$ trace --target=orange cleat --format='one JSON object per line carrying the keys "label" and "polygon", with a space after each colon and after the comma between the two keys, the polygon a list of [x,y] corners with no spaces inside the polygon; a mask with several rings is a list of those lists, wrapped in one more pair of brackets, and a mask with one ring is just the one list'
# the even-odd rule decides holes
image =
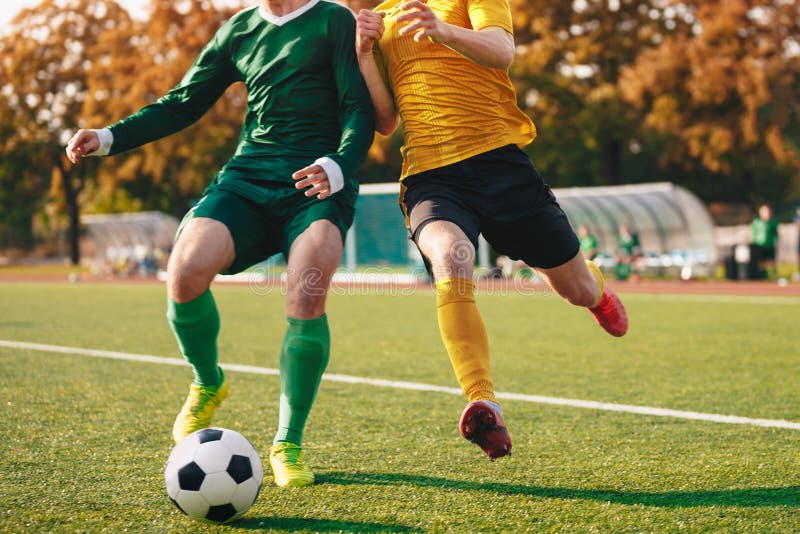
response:
{"label": "orange cleat", "polygon": [[628,320],[625,307],[615,293],[606,288],[598,305],[589,309],[594,316],[598,324],[610,334],[617,337],[624,336],[628,329]]}
{"label": "orange cleat", "polygon": [[499,408],[496,403],[482,400],[478,400],[469,403],[461,415],[459,426],[460,432],[464,438],[478,445],[489,457],[491,461],[503,456],[510,455],[512,446],[510,436],[504,424]]}

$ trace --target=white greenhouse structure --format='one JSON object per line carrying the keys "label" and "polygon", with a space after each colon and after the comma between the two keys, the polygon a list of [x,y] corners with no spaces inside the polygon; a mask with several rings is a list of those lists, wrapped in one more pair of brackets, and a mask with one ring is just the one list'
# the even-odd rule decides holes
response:
{"label": "white greenhouse structure", "polygon": [[[689,268],[694,275],[711,273],[719,261],[712,219],[707,209],[697,197],[686,189],[671,183],[655,183],[615,186],[563,188],[552,189],[574,228],[584,223],[598,239],[600,253],[597,261],[602,265],[611,265],[617,250],[619,225],[624,223],[638,235],[646,267],[662,273]],[[352,271],[362,266],[386,265],[419,265],[419,257],[415,248],[409,244],[398,205],[399,187],[397,183],[362,185],[354,224],[349,234],[344,264]],[[482,267],[489,267],[490,257],[487,245],[483,242],[478,258]]]}

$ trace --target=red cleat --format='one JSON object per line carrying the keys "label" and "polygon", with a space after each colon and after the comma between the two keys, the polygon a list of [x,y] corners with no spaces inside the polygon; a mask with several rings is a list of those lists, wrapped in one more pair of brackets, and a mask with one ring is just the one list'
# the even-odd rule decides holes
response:
{"label": "red cleat", "polygon": [[617,337],[624,336],[628,329],[628,320],[625,307],[615,293],[609,289],[605,289],[601,299],[597,306],[588,308],[594,316],[598,324],[610,334]]}
{"label": "red cleat", "polygon": [[480,400],[470,402],[464,410],[460,418],[459,427],[461,433],[464,438],[478,445],[489,457],[491,461],[506,455],[510,455],[512,446],[510,436],[505,426],[499,410],[494,404],[487,401]]}

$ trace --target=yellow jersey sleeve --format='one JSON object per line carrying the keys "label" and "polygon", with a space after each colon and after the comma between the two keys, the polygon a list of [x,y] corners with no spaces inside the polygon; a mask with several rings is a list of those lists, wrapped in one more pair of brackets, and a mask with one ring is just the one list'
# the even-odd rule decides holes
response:
{"label": "yellow jersey sleeve", "polygon": [[509,0],[467,0],[468,15],[473,29],[480,30],[489,27],[499,27],[513,34],[513,26]]}

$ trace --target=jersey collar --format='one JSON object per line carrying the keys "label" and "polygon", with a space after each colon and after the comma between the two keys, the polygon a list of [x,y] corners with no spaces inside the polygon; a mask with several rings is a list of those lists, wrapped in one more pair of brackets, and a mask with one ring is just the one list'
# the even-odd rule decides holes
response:
{"label": "jersey collar", "polygon": [[310,0],[309,2],[297,9],[282,16],[277,16],[269,12],[260,4],[258,10],[261,17],[268,22],[278,26],[281,26],[300,16],[315,6],[321,0]]}

